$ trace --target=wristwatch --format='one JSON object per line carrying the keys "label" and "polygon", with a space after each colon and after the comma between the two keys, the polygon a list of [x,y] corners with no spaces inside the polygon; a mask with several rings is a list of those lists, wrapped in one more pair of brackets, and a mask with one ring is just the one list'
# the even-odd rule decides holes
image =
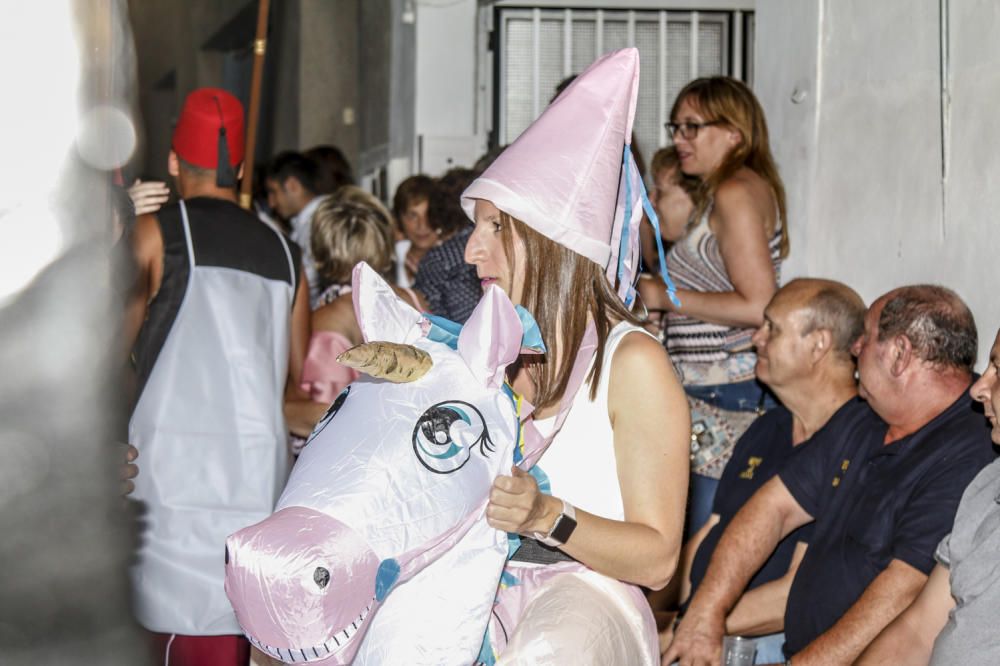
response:
{"label": "wristwatch", "polygon": [[562,511],[547,534],[536,532],[532,534],[533,538],[545,545],[554,548],[562,546],[570,537],[577,525],[574,506],[562,499]]}

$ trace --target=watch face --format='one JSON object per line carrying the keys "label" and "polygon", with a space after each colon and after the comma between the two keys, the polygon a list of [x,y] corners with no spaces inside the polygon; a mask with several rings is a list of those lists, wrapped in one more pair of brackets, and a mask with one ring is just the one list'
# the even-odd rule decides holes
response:
{"label": "watch face", "polygon": [[557,519],[549,536],[553,540],[558,541],[560,545],[566,542],[575,529],[577,524],[575,519],[565,514],[561,514]]}

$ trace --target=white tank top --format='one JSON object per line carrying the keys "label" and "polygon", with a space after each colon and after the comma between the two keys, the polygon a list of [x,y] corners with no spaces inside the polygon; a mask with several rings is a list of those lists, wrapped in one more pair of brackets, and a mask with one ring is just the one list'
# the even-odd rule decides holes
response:
{"label": "white tank top", "polygon": [[[624,510],[615,456],[613,433],[608,412],[608,390],[612,361],[618,345],[627,334],[637,331],[654,337],[644,329],[626,322],[621,322],[610,331],[605,344],[605,351],[595,399],[591,401],[589,384],[581,386],[562,427],[539,461],[539,466],[550,479],[552,495],[592,514],[614,520],[624,520]],[[534,422],[544,437],[551,433],[556,416]]]}

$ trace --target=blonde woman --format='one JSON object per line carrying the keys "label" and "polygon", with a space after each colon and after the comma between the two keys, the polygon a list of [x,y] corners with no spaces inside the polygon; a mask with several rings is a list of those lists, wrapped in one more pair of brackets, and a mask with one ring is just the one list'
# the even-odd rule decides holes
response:
{"label": "blonde woman", "polygon": [[[362,203],[367,197],[357,188],[343,188],[335,195],[321,204],[312,219],[311,244],[318,275],[326,287],[320,300],[323,304],[312,312],[312,332],[303,368],[301,384],[284,406],[289,429],[298,438],[307,437],[316,423],[343,388],[357,377],[357,372],[335,361],[338,354],[363,341],[356,321],[350,291],[351,271],[358,262],[364,261],[391,282],[395,266],[392,237],[388,215],[383,206],[372,202]],[[397,288],[399,295],[421,310],[425,309],[423,301],[411,289]],[[303,442],[295,439],[292,451],[297,453]]]}
{"label": "blonde woman", "polygon": [[766,121],[760,104],[746,84],[728,77],[713,77],[692,80],[678,93],[667,127],[674,143],[682,172],[699,180],[691,222],[685,234],[673,245],[667,259],[681,305],[679,309],[666,298],[650,306],[668,309],[665,345],[683,382],[692,408],[693,440],[691,493],[687,534],[695,532],[709,516],[716,486],[737,439],[757,414],[775,403],[753,376],[756,359],[750,339],[755,329],[763,323],[763,309],[778,288],[781,263],[789,251],[784,188],[770,151]]}

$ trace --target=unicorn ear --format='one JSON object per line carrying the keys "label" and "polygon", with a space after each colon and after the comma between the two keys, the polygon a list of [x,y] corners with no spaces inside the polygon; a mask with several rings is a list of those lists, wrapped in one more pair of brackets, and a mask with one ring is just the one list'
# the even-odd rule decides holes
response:
{"label": "unicorn ear", "polygon": [[356,317],[365,342],[380,341],[411,344],[422,336],[421,322],[423,318],[419,312],[399,298],[389,284],[365,262],[360,262],[354,268],[352,278],[352,298]]}
{"label": "unicorn ear", "polygon": [[493,284],[487,291],[462,329],[458,341],[458,351],[474,375],[487,387],[498,388],[503,384],[505,368],[515,360],[520,352],[523,329],[518,313],[503,290]]}

